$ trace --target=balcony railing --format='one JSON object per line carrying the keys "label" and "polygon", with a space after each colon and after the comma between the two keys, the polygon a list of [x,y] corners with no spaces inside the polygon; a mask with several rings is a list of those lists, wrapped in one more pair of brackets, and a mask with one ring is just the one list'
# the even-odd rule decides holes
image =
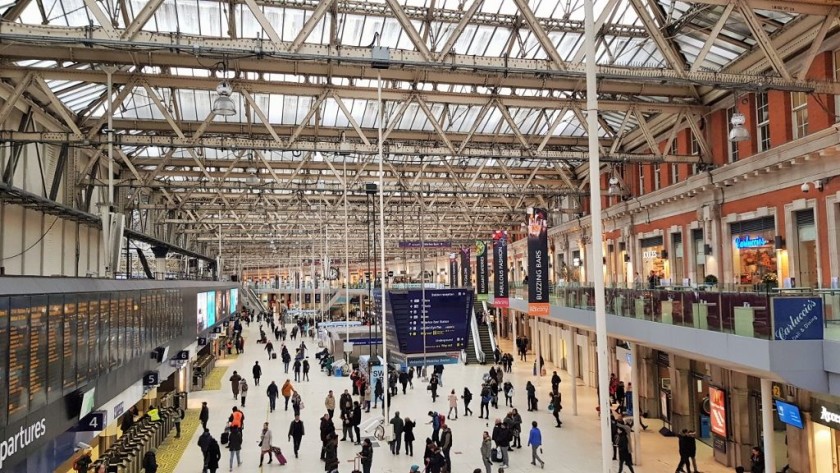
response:
{"label": "balcony railing", "polygon": [[[783,295],[814,296],[823,298],[823,313],[825,328],[825,339],[840,341],[840,289],[800,289],[745,292],[691,288],[667,288],[643,289],[610,287],[605,289],[606,309],[608,314],[669,324],[763,339],[773,339],[773,329],[771,309],[772,299]],[[594,288],[590,286],[551,287],[550,300],[552,305],[594,311]],[[528,289],[517,284],[512,290],[512,297],[528,300]]]}

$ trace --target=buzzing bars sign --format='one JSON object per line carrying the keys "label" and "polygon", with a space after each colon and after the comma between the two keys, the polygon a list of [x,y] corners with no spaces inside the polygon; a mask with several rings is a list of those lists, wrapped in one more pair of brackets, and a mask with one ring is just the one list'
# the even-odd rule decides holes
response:
{"label": "buzzing bars sign", "polygon": [[486,300],[488,292],[488,281],[487,246],[485,242],[477,239],[475,243],[476,261],[476,281],[478,300]]}
{"label": "buzzing bars sign", "polygon": [[536,316],[549,316],[549,269],[547,231],[548,226],[546,209],[528,208],[528,215],[528,288],[529,314]]}
{"label": "buzzing bars sign", "polygon": [[509,307],[509,291],[507,258],[507,232],[499,230],[494,232],[493,237],[493,246],[494,258],[493,262],[494,282],[494,300],[493,305],[500,308],[505,308]]}

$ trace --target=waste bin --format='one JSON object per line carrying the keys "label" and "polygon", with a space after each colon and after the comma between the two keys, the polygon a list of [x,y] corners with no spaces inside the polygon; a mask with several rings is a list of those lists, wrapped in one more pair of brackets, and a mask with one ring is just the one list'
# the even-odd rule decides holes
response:
{"label": "waste bin", "polygon": [[710,417],[705,415],[700,415],[700,438],[709,438],[711,434],[710,427]]}

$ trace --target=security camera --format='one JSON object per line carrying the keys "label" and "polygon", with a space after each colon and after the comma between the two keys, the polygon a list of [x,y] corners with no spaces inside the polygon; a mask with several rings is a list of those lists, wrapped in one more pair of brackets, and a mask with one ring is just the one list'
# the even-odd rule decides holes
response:
{"label": "security camera", "polygon": [[809,191],[809,186],[807,182],[805,183],[803,183],[800,188],[802,193],[808,193]]}

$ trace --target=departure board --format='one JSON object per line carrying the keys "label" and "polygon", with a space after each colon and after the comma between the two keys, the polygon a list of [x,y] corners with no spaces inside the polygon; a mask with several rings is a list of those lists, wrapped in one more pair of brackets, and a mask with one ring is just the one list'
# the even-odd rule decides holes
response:
{"label": "departure board", "polygon": [[110,367],[109,357],[110,353],[110,330],[111,324],[110,319],[111,301],[108,293],[101,295],[100,304],[100,318],[99,341],[101,369],[103,373],[108,371]]}
{"label": "departure board", "polygon": [[65,394],[76,388],[76,336],[76,295],[68,294],[65,295],[64,308],[63,339],[63,385]]}
{"label": "departure board", "polygon": [[425,291],[425,325],[423,319],[423,290],[389,291],[388,296],[389,307],[387,312],[393,321],[393,326],[398,343],[397,348],[401,353],[408,354],[446,352],[465,349],[467,342],[473,297],[473,291],[464,289],[430,289]]}
{"label": "departure board", "polygon": [[120,352],[121,366],[125,364],[130,358],[129,335],[129,327],[131,314],[130,311],[130,299],[126,293],[122,292],[120,295],[120,326],[119,330],[120,340]]}
{"label": "departure board", "polygon": [[[6,425],[8,393],[8,383],[4,381],[8,379],[8,368],[7,361],[3,355],[0,359],[0,425]],[[9,297],[0,297],[0,353],[7,353],[8,349]]]}
{"label": "departure board", "polygon": [[140,346],[144,352],[148,351],[147,345],[149,341],[149,336],[147,329],[150,319],[154,314],[155,291],[143,291],[141,296],[140,311],[140,317],[138,330],[141,342]]}
{"label": "departure board", "polygon": [[90,299],[89,304],[89,310],[90,318],[88,322],[88,332],[85,337],[87,341],[88,360],[89,368],[88,375],[89,379],[94,380],[99,376],[99,352],[98,339],[100,324],[100,302],[98,294],[93,294]]}
{"label": "departure board", "polygon": [[130,309],[132,316],[130,344],[131,356],[132,360],[140,355],[141,341],[140,333],[142,328],[141,321],[141,308],[139,305],[139,298],[135,296],[130,305]]}
{"label": "departure board", "polygon": [[48,343],[47,354],[48,372],[47,391],[50,399],[54,399],[61,396],[63,387],[62,375],[61,352],[63,345],[63,309],[64,299],[63,295],[49,295],[48,323]]}
{"label": "departure board", "polygon": [[47,315],[47,297],[43,295],[31,296],[30,307],[30,337],[29,344],[30,348],[29,371],[29,410],[35,410],[47,404],[47,353],[48,337],[47,326],[48,322]]}
{"label": "departure board", "polygon": [[78,296],[77,313],[77,324],[75,333],[76,339],[76,381],[78,386],[82,386],[87,383],[89,365],[88,361],[87,340],[87,335],[89,328],[89,300],[87,294],[82,294]]}
{"label": "departure board", "polygon": [[28,409],[29,395],[28,387],[29,369],[29,343],[28,329],[30,306],[29,308],[30,297],[26,296],[10,298],[9,331],[8,414],[9,423],[17,420],[25,415]]}
{"label": "departure board", "polygon": [[121,364],[120,356],[119,339],[120,341],[119,332],[120,325],[119,318],[119,304],[118,293],[112,293],[110,308],[110,333],[109,337],[110,341],[109,358],[109,365],[112,370]]}

